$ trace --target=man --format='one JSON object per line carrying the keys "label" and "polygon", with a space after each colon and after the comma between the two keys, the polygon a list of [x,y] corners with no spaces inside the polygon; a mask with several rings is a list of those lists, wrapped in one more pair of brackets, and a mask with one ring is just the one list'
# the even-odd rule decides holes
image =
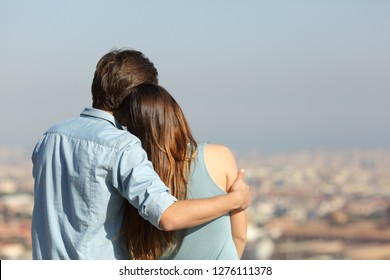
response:
{"label": "man", "polygon": [[120,231],[123,215],[122,202],[125,198],[136,208],[141,216],[162,230],[174,230],[191,227],[204,223],[233,210],[246,209],[249,205],[249,188],[243,180],[243,172],[239,173],[236,181],[228,194],[208,199],[176,201],[154,171],[140,142],[136,137],[124,130],[112,114],[119,106],[129,88],[144,82],[157,83],[157,71],[152,63],[140,52],[133,50],[115,50],[103,56],[97,64],[92,84],[93,108],[85,108],[78,118],[62,122],[49,129],[38,142],[33,152],[34,199],[35,203],[33,212],[32,227],[33,259],[129,259],[127,251],[120,237]]}

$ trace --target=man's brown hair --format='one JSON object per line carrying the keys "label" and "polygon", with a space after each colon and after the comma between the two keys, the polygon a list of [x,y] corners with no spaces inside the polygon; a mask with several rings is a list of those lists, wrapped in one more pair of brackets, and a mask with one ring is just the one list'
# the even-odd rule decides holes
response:
{"label": "man's brown hair", "polygon": [[141,52],[134,50],[112,50],[101,58],[97,64],[91,88],[92,92],[93,102],[92,107],[103,110],[111,111],[115,111],[119,106],[128,93],[130,88],[142,83],[158,84],[158,73],[152,62]]}

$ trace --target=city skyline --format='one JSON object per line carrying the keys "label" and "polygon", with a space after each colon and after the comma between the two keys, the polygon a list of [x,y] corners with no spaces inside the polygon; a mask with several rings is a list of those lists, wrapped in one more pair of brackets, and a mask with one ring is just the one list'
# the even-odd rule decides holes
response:
{"label": "city skyline", "polygon": [[1,1],[0,33],[5,43],[0,46],[0,95],[3,101],[0,105],[1,146],[22,148],[29,155],[37,141],[47,128],[59,121],[74,117],[91,104],[90,87],[95,66],[99,58],[112,48],[133,48],[141,51],[153,61],[159,72],[159,83],[168,89],[182,107],[198,141],[224,144],[241,155],[257,151],[261,153],[286,153],[304,150],[390,149],[390,131],[386,129],[390,118],[390,84],[388,80],[390,73],[390,37],[387,32],[390,28],[390,2],[382,0],[370,1],[219,1],[150,1],[140,3],[136,1],[7,1]]}
{"label": "city skyline", "polygon": [[[390,181],[390,151],[352,151],[350,152],[305,152],[292,154],[243,159],[246,167],[246,178],[251,187],[252,196],[251,205],[248,210],[248,237],[244,259],[390,259],[390,190],[388,185]],[[0,149],[0,258],[5,259],[31,259],[31,215],[33,204],[33,179],[31,175],[31,162],[24,160],[14,160],[19,157],[18,152],[13,156],[12,151]],[[14,161],[7,165],[6,156]]]}

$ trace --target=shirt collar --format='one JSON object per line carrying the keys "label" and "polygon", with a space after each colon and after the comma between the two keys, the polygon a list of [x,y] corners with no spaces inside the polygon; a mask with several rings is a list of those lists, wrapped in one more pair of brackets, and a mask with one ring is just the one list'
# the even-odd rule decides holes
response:
{"label": "shirt collar", "polygon": [[81,112],[80,116],[83,117],[90,117],[99,118],[109,122],[117,128],[122,130],[123,128],[117,119],[112,115],[102,110],[94,108],[86,108]]}

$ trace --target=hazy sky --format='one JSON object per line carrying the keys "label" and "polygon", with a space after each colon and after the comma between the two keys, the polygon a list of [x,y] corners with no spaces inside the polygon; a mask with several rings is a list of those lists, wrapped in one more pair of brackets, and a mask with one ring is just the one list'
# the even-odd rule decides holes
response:
{"label": "hazy sky", "polygon": [[386,0],[266,1],[211,1],[113,1],[28,1],[0,0],[0,123],[1,133],[0,146],[21,146],[29,151],[43,132],[55,122],[74,117],[91,104],[90,87],[95,66],[100,57],[113,48],[133,48],[141,51],[153,61],[159,72],[160,84],[167,88],[182,107],[198,140],[224,144],[238,152],[260,151],[266,153],[277,153],[313,149],[390,148],[390,1]]}

